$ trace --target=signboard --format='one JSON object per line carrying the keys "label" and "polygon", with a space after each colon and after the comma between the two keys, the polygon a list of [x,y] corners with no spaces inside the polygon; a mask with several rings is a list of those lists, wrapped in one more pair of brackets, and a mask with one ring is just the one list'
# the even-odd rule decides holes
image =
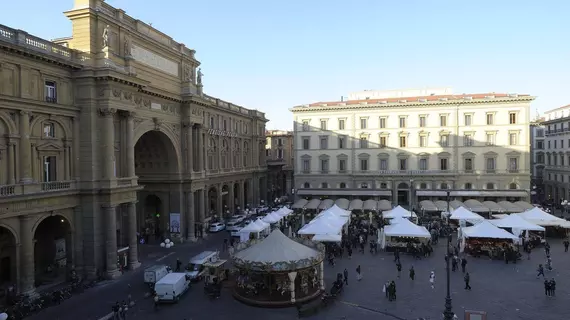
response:
{"label": "signboard", "polygon": [[487,320],[487,313],[483,311],[478,311],[466,310],[464,316],[465,314],[465,320]]}
{"label": "signboard", "polygon": [[181,225],[180,221],[181,217],[181,214],[179,213],[170,213],[170,221],[169,225],[170,233],[180,233]]}

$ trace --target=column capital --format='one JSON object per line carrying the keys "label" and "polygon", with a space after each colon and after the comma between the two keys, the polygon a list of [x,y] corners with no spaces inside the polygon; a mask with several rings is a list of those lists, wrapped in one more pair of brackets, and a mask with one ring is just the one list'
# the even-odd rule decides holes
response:
{"label": "column capital", "polygon": [[137,115],[137,113],[133,111],[127,110],[122,110],[120,111],[121,115],[130,120],[134,119]]}
{"label": "column capital", "polygon": [[127,202],[127,204],[128,206],[133,205],[135,205],[140,201],[136,200],[135,201]]}
{"label": "column capital", "polygon": [[117,109],[113,108],[99,108],[98,110],[100,115],[104,117],[112,117],[117,113]]}
{"label": "column capital", "polygon": [[31,114],[31,112],[26,110],[20,110],[20,115],[26,115],[26,116]]}
{"label": "column capital", "polygon": [[182,126],[185,128],[191,128],[195,125],[194,124],[193,122],[189,120],[186,120],[182,122]]}

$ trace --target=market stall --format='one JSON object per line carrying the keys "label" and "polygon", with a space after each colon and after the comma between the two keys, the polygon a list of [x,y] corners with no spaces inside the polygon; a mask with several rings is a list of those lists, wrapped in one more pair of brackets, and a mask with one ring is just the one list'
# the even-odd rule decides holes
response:
{"label": "market stall", "polygon": [[272,224],[279,223],[283,218],[283,216],[281,215],[276,211],[268,214],[264,217],[261,220],[267,223]]}
{"label": "market stall", "polygon": [[431,236],[430,232],[424,226],[419,226],[404,218],[396,218],[391,220],[391,224],[384,227],[380,232],[378,239],[381,248],[391,251],[397,249],[403,252],[407,251],[407,249],[412,248],[418,250],[422,243],[427,243]]}
{"label": "market stall", "polygon": [[341,217],[337,216],[330,212],[314,219],[304,226],[298,231],[298,234],[303,235],[331,234],[340,234],[343,228],[348,222],[348,217]]}
{"label": "market stall", "polygon": [[287,237],[277,228],[267,237],[260,241],[253,241],[238,244],[235,252],[232,256],[233,264],[238,271],[233,294],[236,299],[246,304],[265,307],[286,307],[299,303],[303,303],[319,297],[325,291],[324,278],[324,245],[308,240],[301,243],[300,239],[294,240]]}
{"label": "market stall", "polygon": [[340,217],[349,217],[350,215],[350,211],[343,209],[335,205],[334,205],[330,208],[320,213],[318,216],[320,216],[328,212],[332,213]]}
{"label": "market stall", "polygon": [[270,229],[270,224],[259,219],[251,222],[239,231],[240,239],[241,242],[245,242],[251,239],[257,239],[261,238],[265,234],[267,234]]}
{"label": "market stall", "polygon": [[545,227],[547,236],[561,237],[565,237],[567,234],[567,230],[570,229],[570,223],[562,218],[559,218],[537,207],[533,207],[532,209],[522,212],[516,214],[520,216],[526,220],[532,223],[540,226]]}
{"label": "market stall", "polygon": [[317,234],[316,236],[315,234],[312,238],[313,241],[322,242],[329,242],[340,243],[342,240],[342,235],[340,234]]}
{"label": "market stall", "polygon": [[494,258],[503,259],[505,251],[514,252],[514,242],[518,240],[518,237],[502,229],[497,227],[487,220],[485,220],[473,226],[461,228],[460,245],[460,251],[465,252],[477,257],[482,256],[487,256]]}
{"label": "market stall", "polygon": [[451,212],[449,219],[458,221],[460,226],[463,222],[468,222],[472,224],[475,224],[481,221],[486,220],[483,217],[469,210],[462,206],[461,206]]}
{"label": "market stall", "polygon": [[400,206],[398,206],[393,209],[388,211],[384,211],[381,216],[385,219],[404,218],[408,219],[417,220],[417,215],[413,212],[407,210]]}
{"label": "market stall", "polygon": [[[515,214],[511,214],[513,215],[508,215],[501,219],[488,220],[497,227],[505,229],[514,235],[520,238],[524,238],[530,241],[531,235],[530,231],[539,232],[544,232],[545,228],[541,226],[537,225],[526,220],[519,215]],[[545,237],[539,237],[539,244],[541,239]]]}

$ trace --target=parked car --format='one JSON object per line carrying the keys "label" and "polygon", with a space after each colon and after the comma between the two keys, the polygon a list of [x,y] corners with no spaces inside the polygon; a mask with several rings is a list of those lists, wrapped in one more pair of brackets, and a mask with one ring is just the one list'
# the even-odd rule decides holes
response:
{"label": "parked car", "polygon": [[211,223],[209,228],[209,232],[213,232],[211,233],[218,232],[224,230],[225,230],[226,226],[223,222],[213,222],[215,223]]}
{"label": "parked car", "polygon": [[234,221],[241,222],[247,217],[244,215],[235,215],[230,218],[230,221]]}
{"label": "parked car", "polygon": [[239,230],[243,227],[241,226],[242,222],[241,221],[231,220],[226,225],[226,230],[231,232],[235,230]]}
{"label": "parked car", "polygon": [[244,227],[246,226],[242,224],[238,226],[240,227],[236,229],[235,229],[231,231],[230,230],[230,235],[233,237],[240,237],[240,232],[243,227]]}

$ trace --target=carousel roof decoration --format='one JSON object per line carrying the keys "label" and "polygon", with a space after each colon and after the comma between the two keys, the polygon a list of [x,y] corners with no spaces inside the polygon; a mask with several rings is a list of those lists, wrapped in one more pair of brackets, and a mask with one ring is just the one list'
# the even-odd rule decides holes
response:
{"label": "carousel roof decoration", "polygon": [[233,254],[233,261],[236,266],[254,271],[269,272],[285,272],[307,268],[315,265],[321,262],[324,258],[324,246],[308,241],[306,243],[315,246],[315,249],[286,237],[279,229],[275,229],[268,237],[243,249]]}

